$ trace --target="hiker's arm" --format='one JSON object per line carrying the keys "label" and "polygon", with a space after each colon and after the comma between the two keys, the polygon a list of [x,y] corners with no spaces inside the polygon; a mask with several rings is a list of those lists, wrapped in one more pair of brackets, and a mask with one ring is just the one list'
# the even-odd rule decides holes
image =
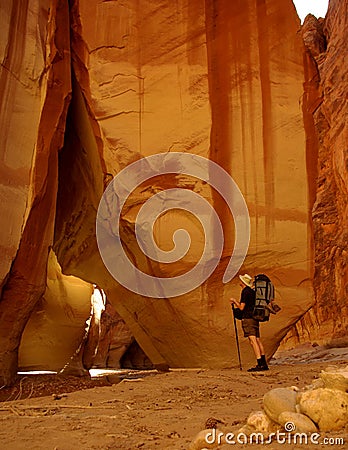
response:
{"label": "hiker's arm", "polygon": [[241,302],[233,298],[230,298],[230,302],[232,306],[233,303],[235,306],[241,310],[243,310],[245,306],[245,303],[241,303]]}

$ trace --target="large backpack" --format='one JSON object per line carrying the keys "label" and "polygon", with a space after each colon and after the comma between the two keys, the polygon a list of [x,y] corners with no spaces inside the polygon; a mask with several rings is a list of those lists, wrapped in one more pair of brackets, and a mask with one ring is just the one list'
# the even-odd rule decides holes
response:
{"label": "large backpack", "polygon": [[269,321],[270,311],[267,306],[274,298],[274,287],[271,281],[265,274],[260,274],[255,276],[254,280],[255,298],[255,306],[253,312],[253,318],[261,322]]}

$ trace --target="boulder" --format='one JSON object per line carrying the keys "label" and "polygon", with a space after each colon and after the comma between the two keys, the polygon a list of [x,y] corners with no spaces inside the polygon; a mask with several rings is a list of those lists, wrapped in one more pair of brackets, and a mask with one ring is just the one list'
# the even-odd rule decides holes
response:
{"label": "boulder", "polygon": [[296,412],[296,408],[297,392],[290,388],[275,388],[266,393],[263,398],[263,407],[267,415],[275,422],[279,423],[279,417],[281,413],[287,411],[292,412]]}
{"label": "boulder", "polygon": [[[317,428],[313,421],[307,416],[303,414],[295,412],[289,411],[284,411],[279,415],[278,420],[281,425],[285,428],[285,431],[293,432],[306,433],[313,433],[317,431]],[[290,428],[288,428],[287,424],[290,424]]]}
{"label": "boulder", "polygon": [[312,383],[309,385],[305,386],[303,390],[305,391],[308,390],[312,390],[320,388],[322,388],[326,387],[323,380],[319,378],[315,379],[314,379]]}
{"label": "boulder", "polygon": [[301,413],[306,415],[316,424],[317,424],[320,431],[328,431],[339,430],[347,425],[348,419],[348,394],[340,390],[325,388],[319,388],[301,393],[299,400],[299,404]]}

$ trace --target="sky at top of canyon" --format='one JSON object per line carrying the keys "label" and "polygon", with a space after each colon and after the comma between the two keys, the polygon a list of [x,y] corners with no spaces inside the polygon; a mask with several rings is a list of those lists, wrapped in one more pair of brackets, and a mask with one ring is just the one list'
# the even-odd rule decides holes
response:
{"label": "sky at top of canyon", "polygon": [[302,23],[307,15],[311,13],[317,18],[321,17],[325,17],[328,6],[329,0],[292,0],[295,6],[298,14]]}

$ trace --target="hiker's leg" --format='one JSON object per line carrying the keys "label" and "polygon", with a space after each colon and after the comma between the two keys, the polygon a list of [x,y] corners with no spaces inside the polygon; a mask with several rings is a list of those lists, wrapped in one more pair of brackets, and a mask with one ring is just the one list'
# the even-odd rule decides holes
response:
{"label": "hiker's leg", "polygon": [[248,336],[249,342],[252,347],[257,360],[258,360],[261,358],[261,354],[259,345],[256,336]]}
{"label": "hiker's leg", "polygon": [[260,353],[260,365],[265,369],[269,368],[268,367],[267,362],[265,355],[265,353],[263,345],[259,337],[258,336],[257,341],[259,347]]}
{"label": "hiker's leg", "polygon": [[257,344],[259,348],[260,354],[261,355],[265,355],[265,353],[263,345],[260,339],[260,337],[256,337]]}
{"label": "hiker's leg", "polygon": [[252,347],[257,360],[257,366],[247,370],[251,372],[263,370],[261,360],[261,354],[259,345],[257,340],[260,336],[259,329],[259,322],[252,318],[242,319],[242,326],[244,333],[244,337],[248,337],[249,342]]}

